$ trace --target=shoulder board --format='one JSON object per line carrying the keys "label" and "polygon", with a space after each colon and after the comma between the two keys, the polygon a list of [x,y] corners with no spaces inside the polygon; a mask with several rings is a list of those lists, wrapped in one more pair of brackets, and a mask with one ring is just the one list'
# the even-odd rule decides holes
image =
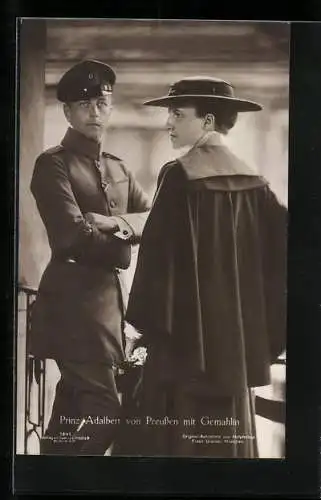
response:
{"label": "shoulder board", "polygon": [[106,152],[102,152],[102,156],[106,158],[108,158],[116,161],[123,162],[123,160],[116,156]]}
{"label": "shoulder board", "polygon": [[42,153],[42,155],[50,155],[55,154],[61,152],[65,149],[62,145],[56,145],[58,146],[54,146],[50,148],[49,148]]}

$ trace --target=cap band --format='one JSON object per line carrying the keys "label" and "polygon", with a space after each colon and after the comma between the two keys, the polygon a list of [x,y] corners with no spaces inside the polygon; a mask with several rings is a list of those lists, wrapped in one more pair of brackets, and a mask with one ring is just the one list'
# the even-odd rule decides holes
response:
{"label": "cap band", "polygon": [[69,95],[66,92],[65,98],[67,101],[71,102],[93,98],[97,97],[101,97],[112,93],[112,87],[109,85],[97,85],[93,86],[89,86],[84,88],[77,89],[73,88]]}

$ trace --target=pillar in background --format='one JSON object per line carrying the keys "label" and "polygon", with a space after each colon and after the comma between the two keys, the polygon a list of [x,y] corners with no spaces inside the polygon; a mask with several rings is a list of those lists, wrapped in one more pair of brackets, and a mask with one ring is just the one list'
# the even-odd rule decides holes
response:
{"label": "pillar in background", "polygon": [[[20,89],[20,100],[19,119],[20,127],[18,139],[19,143],[18,176],[19,217],[18,236],[19,245],[18,276],[19,283],[37,288],[39,281],[48,246],[44,229],[29,188],[35,160],[43,148],[44,114],[45,104],[44,100],[46,28],[44,20],[21,20],[19,49],[20,63],[19,83]],[[17,357],[17,380],[16,389],[17,393],[16,420],[16,453],[24,453],[25,389],[26,345],[26,304],[25,297],[18,295],[18,318],[16,335]],[[38,444],[33,442],[32,447]],[[33,410],[38,408],[35,404]]]}
{"label": "pillar in background", "polygon": [[21,19],[20,42],[19,46],[20,52],[20,106],[19,169],[18,173],[19,183],[19,265],[18,276],[19,282],[34,287],[38,287],[40,277],[48,257],[49,250],[45,231],[37,211],[35,203],[30,192],[30,182],[36,157],[42,152],[43,148],[45,101],[44,95],[45,85],[46,24],[44,20]]}

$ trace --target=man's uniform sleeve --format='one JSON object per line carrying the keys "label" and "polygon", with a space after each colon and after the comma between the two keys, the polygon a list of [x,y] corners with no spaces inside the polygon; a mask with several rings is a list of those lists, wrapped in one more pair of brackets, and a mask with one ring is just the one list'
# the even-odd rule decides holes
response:
{"label": "man's uniform sleeve", "polygon": [[68,176],[66,167],[62,158],[58,155],[44,153],[37,158],[30,187],[38,208],[39,212],[47,231],[50,246],[54,256],[73,259],[81,263],[89,263],[100,264],[104,266],[117,267],[125,269],[129,266],[131,256],[129,243],[110,234],[104,234],[85,220],[75,198]]}
{"label": "man's uniform sleeve", "polygon": [[140,185],[136,180],[131,172],[126,169],[129,180],[128,213],[115,216],[118,222],[119,229],[115,234],[115,236],[126,241],[128,240],[132,243],[139,243],[151,206],[150,200]]}

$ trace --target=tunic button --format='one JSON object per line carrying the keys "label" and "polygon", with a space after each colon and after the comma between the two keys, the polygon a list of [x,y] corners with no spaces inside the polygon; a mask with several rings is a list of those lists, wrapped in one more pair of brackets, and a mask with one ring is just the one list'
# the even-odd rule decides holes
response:
{"label": "tunic button", "polygon": [[113,208],[116,206],[116,202],[113,200],[111,200],[110,203],[110,207]]}

